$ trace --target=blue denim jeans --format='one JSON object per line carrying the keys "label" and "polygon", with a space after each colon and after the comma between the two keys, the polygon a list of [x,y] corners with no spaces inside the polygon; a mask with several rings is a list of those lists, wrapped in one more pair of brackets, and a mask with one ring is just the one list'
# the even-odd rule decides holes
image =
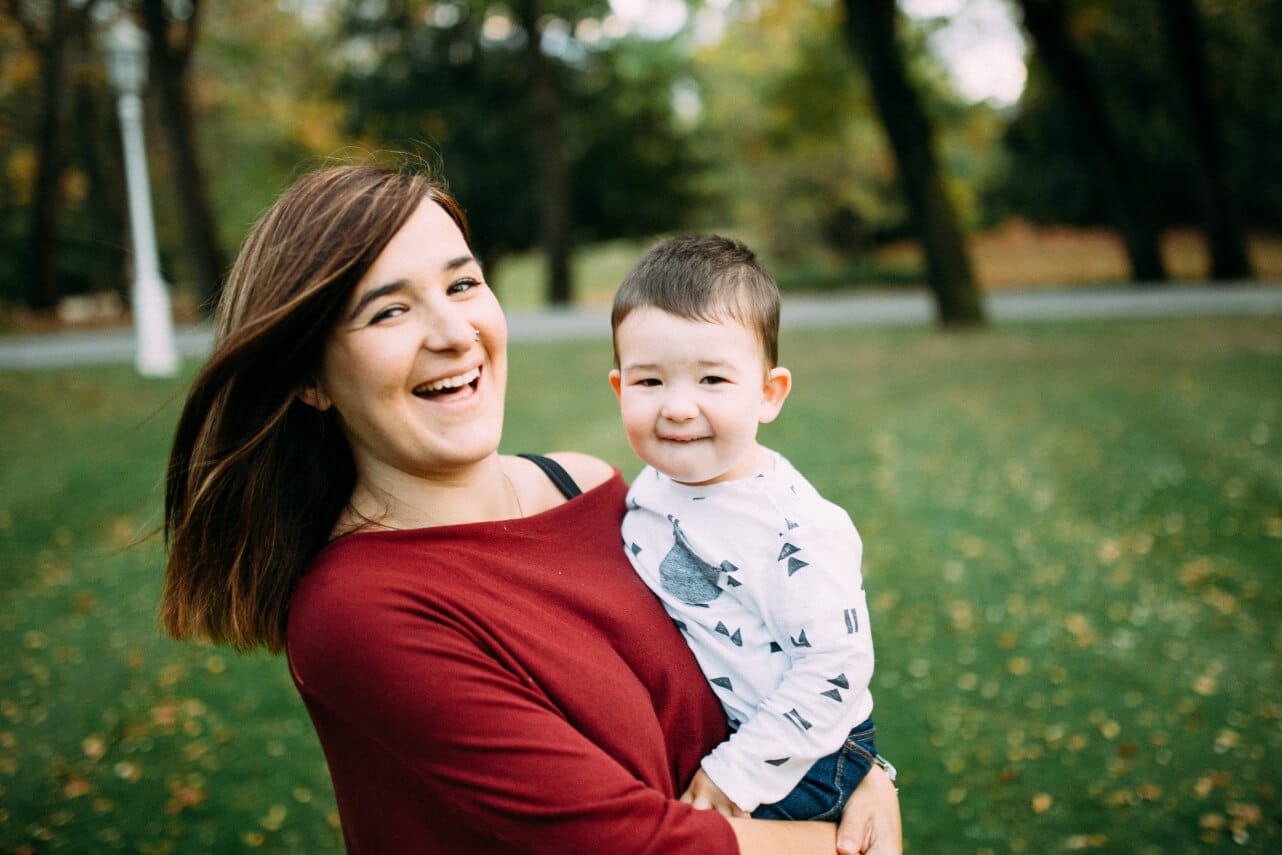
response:
{"label": "blue denim jeans", "polygon": [[780,801],[758,807],[752,814],[753,818],[788,820],[838,821],[847,799],[869,771],[876,753],[874,721],[870,718],[854,728],[838,751],[817,761],[793,790]]}

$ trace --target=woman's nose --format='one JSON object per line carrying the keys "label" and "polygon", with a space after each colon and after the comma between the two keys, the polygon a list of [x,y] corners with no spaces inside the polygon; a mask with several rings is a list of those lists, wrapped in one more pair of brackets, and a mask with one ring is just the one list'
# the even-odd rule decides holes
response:
{"label": "woman's nose", "polygon": [[478,331],[467,319],[464,314],[452,306],[448,305],[442,309],[425,313],[423,336],[423,347],[432,351],[466,350],[479,339]]}

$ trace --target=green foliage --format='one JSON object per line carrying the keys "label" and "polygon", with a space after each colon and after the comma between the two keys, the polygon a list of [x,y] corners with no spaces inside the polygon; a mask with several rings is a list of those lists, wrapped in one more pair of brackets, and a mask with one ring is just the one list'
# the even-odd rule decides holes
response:
{"label": "green foliage", "polygon": [[[284,3],[262,3],[251,0],[224,0],[206,5],[202,34],[194,63],[192,86],[200,118],[197,128],[223,245],[237,248],[248,230],[298,172],[330,156],[341,156],[356,149],[358,142],[343,134],[340,108],[332,101],[339,47],[328,28],[320,23],[306,23]],[[166,220],[169,187],[161,183],[158,195],[158,218]]]}
{"label": "green foliage", "polygon": [[[491,266],[508,254],[533,247],[539,234],[528,75],[524,53],[526,34],[504,17],[510,30],[500,38],[484,27],[506,11],[483,4],[451,4],[449,14],[438,19],[431,3],[403,2],[375,15],[363,14],[357,3],[344,23],[348,40],[378,46],[371,62],[350,63],[339,91],[349,110],[351,132],[379,146],[428,145],[469,214],[478,253]],[[545,56],[556,81],[571,178],[571,215],[578,238],[585,241],[638,236],[680,226],[698,202],[695,152],[673,117],[672,92],[685,62],[669,43],[628,40],[597,45],[571,40],[561,53]],[[561,3],[557,8],[569,26],[600,11],[595,4]]]}
{"label": "green foliage", "polygon": [[[1072,34],[1086,54],[1104,91],[1107,107],[1120,139],[1151,194],[1151,208],[1164,225],[1197,223],[1201,215],[1193,169],[1194,152],[1180,113],[1176,84],[1155,3],[1070,2]],[[1282,155],[1275,146],[1260,143],[1282,134],[1282,111],[1275,94],[1280,69],[1276,47],[1282,36],[1282,10],[1266,0],[1245,0],[1233,3],[1200,3],[1212,93],[1220,110],[1229,179],[1249,224],[1274,226],[1282,222]],[[1085,177],[1089,165],[1077,153],[1074,130],[1057,94],[1034,53],[1027,86],[1004,139],[1010,157],[1004,175],[996,180],[987,200],[997,211],[1041,222],[1085,224],[1109,220],[1097,187]]]}
{"label": "green foliage", "polygon": [[[1282,404],[1275,381],[1282,366],[1282,326],[1276,318],[1025,324],[948,337],[918,329],[786,330],[780,348],[797,384],[781,417],[762,434],[856,520],[865,541],[865,575],[879,648],[874,685],[881,748],[900,766],[907,850],[950,853],[1087,851],[1149,853],[1272,852],[1282,843],[1275,789],[1282,752],[1282,599],[1276,581],[1282,532]],[[0,626],[0,851],[341,852],[322,755],[282,660],[166,641],[153,624],[161,569],[159,543],[129,544],[157,525],[165,450],[188,375],[173,382],[139,381],[127,367],[0,375]],[[576,449],[600,455],[632,476],[640,465],[628,448],[605,377],[611,361],[607,332],[594,341],[513,346],[505,450]]]}
{"label": "green foliage", "polygon": [[[281,190],[300,163],[314,156],[338,153],[345,144],[330,97],[329,59],[334,49],[323,28],[303,24],[284,4],[223,0],[202,6],[202,29],[190,74],[198,139],[224,246],[237,247],[249,226]],[[58,261],[62,290],[68,294],[124,289],[129,250],[125,189],[115,96],[105,80],[97,45],[101,32],[92,32],[87,42],[73,44],[66,156]],[[24,290],[35,167],[35,143],[40,111],[32,106],[39,87],[40,62],[8,16],[0,16],[0,231],[0,301],[17,301]],[[182,291],[187,277],[177,204],[183,190],[174,179],[164,140],[150,108],[145,132],[162,272]]]}
{"label": "green foliage", "polygon": [[876,232],[898,225],[907,214],[894,189],[893,162],[889,159],[866,92],[842,42],[837,6],[783,0],[742,9],[719,43],[703,48],[696,56],[698,79],[705,109],[702,132],[722,154],[716,179],[730,203],[729,219],[761,237],[762,248],[785,263],[834,250],[845,255],[866,248]]}
{"label": "green foliage", "polygon": [[697,140],[692,129],[682,123],[673,108],[674,93],[688,71],[688,58],[671,42],[647,42],[635,38],[615,43],[594,55],[593,62],[565,82],[572,108],[569,114],[567,136],[572,144],[574,216],[581,242],[643,237],[690,226],[699,212],[716,203],[701,181],[716,156]]}
{"label": "green foliage", "polygon": [[[840,4],[777,0],[743,8],[720,42],[696,53],[697,73],[707,108],[702,132],[721,153],[714,178],[730,201],[728,219],[760,237],[763,249],[784,267],[840,267],[883,242],[908,235],[908,212],[898,184],[895,165],[861,73],[843,39]],[[901,15],[899,33],[909,70],[935,125],[939,153],[962,218],[968,225],[982,222],[979,195],[988,176],[1003,121],[989,108],[964,106],[950,88],[939,65],[926,49],[927,28]]]}
{"label": "green foliage", "polygon": [[[61,224],[64,241],[55,261],[66,294],[123,289],[124,186],[115,167],[121,160],[113,100],[93,61],[92,47],[81,39],[71,39],[65,47],[68,69],[64,119],[72,137],[64,146],[63,215]],[[31,269],[30,232],[37,165],[35,143],[42,117],[40,66],[38,57],[16,22],[7,15],[0,15],[0,302],[20,302],[25,296]]]}

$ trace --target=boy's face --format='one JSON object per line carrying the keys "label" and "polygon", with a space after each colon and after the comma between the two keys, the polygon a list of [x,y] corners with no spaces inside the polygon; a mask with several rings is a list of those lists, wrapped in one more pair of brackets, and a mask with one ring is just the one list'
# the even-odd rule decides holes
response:
{"label": "boy's face", "polygon": [[683,319],[650,306],[633,310],[618,327],[615,338],[620,368],[610,372],[610,381],[620,401],[623,424],[633,449],[644,461],[679,482],[698,485],[737,479],[751,475],[757,466],[759,450],[756,441],[757,424],[771,421],[778,414],[791,385],[787,369],[767,369],[761,345],[753,333],[731,318],[719,323]]}

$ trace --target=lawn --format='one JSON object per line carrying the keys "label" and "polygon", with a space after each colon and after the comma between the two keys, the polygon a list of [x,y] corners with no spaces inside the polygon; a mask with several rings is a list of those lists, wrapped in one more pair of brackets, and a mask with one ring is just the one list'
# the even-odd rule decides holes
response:
{"label": "lawn", "polygon": [[[781,350],[797,384],[782,416],[762,434],[850,512],[865,539],[865,574],[879,650],[874,685],[880,747],[899,765],[908,850],[926,853],[1164,852],[1282,852],[1282,585],[1282,318],[1011,324],[983,332],[944,335],[925,329],[831,329],[784,334]],[[0,375],[0,852],[326,852],[342,848],[323,758],[281,659],[167,641],[154,629],[161,560],[157,538],[135,543],[159,525],[161,471],[185,382],[145,382],[116,368]],[[607,384],[608,341],[514,346],[506,450],[588,450],[634,472]]]}

